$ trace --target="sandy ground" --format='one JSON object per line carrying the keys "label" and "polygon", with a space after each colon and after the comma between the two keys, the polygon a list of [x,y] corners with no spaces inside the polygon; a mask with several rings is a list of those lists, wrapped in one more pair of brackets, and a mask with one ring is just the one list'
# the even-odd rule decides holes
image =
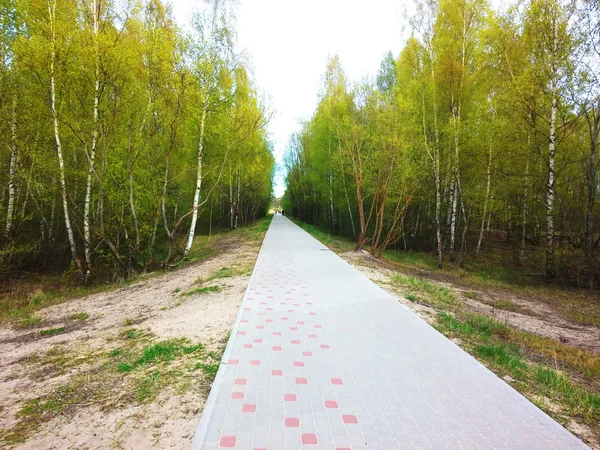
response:
{"label": "sandy ground", "polygon": [[[151,332],[155,341],[173,338],[188,338],[192,343],[201,342],[210,350],[220,350],[233,323],[249,280],[249,273],[257,257],[258,245],[239,242],[225,253],[205,262],[195,264],[167,274],[148,278],[129,287],[90,296],[43,309],[39,313],[43,320],[39,328],[24,330],[0,328],[0,430],[10,430],[18,420],[16,413],[25,401],[49,393],[75,375],[89,373],[91,383],[99,361],[84,355],[104,355],[115,348],[115,341],[123,329],[134,328]],[[120,403],[118,386],[110,386],[115,398],[110,398],[106,404],[80,404],[66,416],[53,418],[15,449],[98,449],[113,448],[136,449],[188,448],[203,407],[208,387],[201,369],[185,375],[190,378],[187,389],[165,389],[150,404]],[[212,275],[223,267],[243,267],[246,274],[212,281],[208,284],[221,286],[222,292],[185,296],[180,294],[198,286],[194,281]],[[68,364],[69,370],[54,372],[51,366],[40,367],[30,362],[57,349],[72,359],[81,356],[82,363]],[[67,332],[53,336],[40,336],[39,330],[64,326]],[[84,321],[68,320],[70,315],[84,311],[90,316]]]}

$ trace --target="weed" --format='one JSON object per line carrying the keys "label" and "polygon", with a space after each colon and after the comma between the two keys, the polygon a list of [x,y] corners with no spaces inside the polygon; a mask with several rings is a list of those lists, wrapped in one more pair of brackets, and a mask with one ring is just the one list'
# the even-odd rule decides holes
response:
{"label": "weed", "polygon": [[40,335],[45,336],[49,336],[62,333],[66,330],[65,329],[64,327],[57,327],[59,328],[54,328],[50,329],[40,330]]}
{"label": "weed", "polygon": [[129,318],[125,318],[123,322],[123,325],[126,326],[130,326],[134,324],[134,320],[133,320]]}
{"label": "weed", "polygon": [[405,296],[405,297],[412,302],[415,302],[416,300],[416,296],[414,294],[410,293]]}
{"label": "weed", "polygon": [[479,298],[479,294],[477,292],[473,291],[466,291],[462,294],[467,298],[472,300],[476,300]]}
{"label": "weed", "polygon": [[212,286],[197,288],[193,289],[182,294],[184,296],[198,295],[205,294],[213,292],[220,292],[222,287],[214,285]]}
{"label": "weed", "polygon": [[491,304],[494,308],[508,311],[515,312],[519,310],[520,309],[519,305],[516,304],[508,300],[496,300],[491,303]]}
{"label": "weed", "polygon": [[77,320],[85,320],[89,317],[88,313],[82,312],[78,313],[76,313],[71,315],[67,318],[72,321]]}
{"label": "weed", "polygon": [[39,326],[41,322],[41,318],[37,316],[31,316],[28,314],[26,314],[21,317],[17,323],[17,328],[31,328]]}
{"label": "weed", "polygon": [[414,276],[407,276],[399,273],[392,275],[392,283],[408,287],[422,298],[425,304],[438,307],[442,309],[453,310],[460,308],[460,302],[453,292],[446,288],[438,286],[426,280],[423,280]]}
{"label": "weed", "polygon": [[181,290],[182,289],[178,287],[174,289],[174,293],[179,293]]}

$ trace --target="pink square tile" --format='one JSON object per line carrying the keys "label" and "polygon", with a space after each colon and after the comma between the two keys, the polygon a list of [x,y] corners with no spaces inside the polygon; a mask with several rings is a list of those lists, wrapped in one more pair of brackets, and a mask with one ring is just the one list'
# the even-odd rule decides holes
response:
{"label": "pink square tile", "polygon": [[234,448],[236,444],[236,437],[234,436],[222,436],[220,440],[220,444],[219,445],[220,447],[229,448]]}
{"label": "pink square tile", "polygon": [[292,300],[292,298],[290,297],[286,297],[286,300]]}
{"label": "pink square tile", "polygon": [[261,343],[264,341],[261,339],[254,339],[254,343]]}
{"label": "pink square tile", "polygon": [[242,392],[232,392],[231,397],[231,399],[243,399],[244,397],[244,393]]}
{"label": "pink square tile", "polygon": [[302,443],[307,445],[310,444],[317,444],[317,438],[316,434],[302,434],[301,437]]}
{"label": "pink square tile", "polygon": [[272,323],[273,321],[273,319],[266,319],[267,324],[268,323]]}
{"label": "pink square tile", "polygon": [[296,394],[284,394],[284,401],[296,401],[297,399],[297,398]]}
{"label": "pink square tile", "polygon": [[281,320],[288,320],[288,317],[282,317]]}
{"label": "pink square tile", "polygon": [[238,330],[237,335],[244,335],[247,333],[244,331],[239,331]]}
{"label": "pink square tile", "polygon": [[307,384],[307,379],[305,378],[300,377],[295,379],[296,384]]}
{"label": "pink square tile", "polygon": [[248,323],[249,322],[248,319],[243,319],[242,318],[241,323]]}
{"label": "pink square tile", "polygon": [[305,351],[301,354],[303,354],[303,356],[312,356],[312,352],[310,351]]}
{"label": "pink square tile", "polygon": [[298,331],[298,327],[290,327],[290,330],[293,331]]}
{"label": "pink square tile", "polygon": [[313,303],[311,302],[306,302],[306,305],[313,305]]}
{"label": "pink square tile", "polygon": [[297,418],[285,418],[285,426],[288,427],[299,427],[299,419]]}
{"label": "pink square tile", "polygon": [[306,324],[305,323],[304,321],[298,321],[297,324],[302,325]]}
{"label": "pink square tile", "polygon": [[292,313],[295,311],[293,309],[289,309],[289,310],[286,311]]}
{"label": "pink square tile", "polygon": [[247,307],[243,309],[246,311],[251,311],[251,308]]}
{"label": "pink square tile", "polygon": [[341,378],[332,378],[331,381],[333,385],[343,385],[343,382]]}
{"label": "pink square tile", "polygon": [[320,348],[325,349],[330,349],[330,346],[327,344],[322,344],[321,343]]}
{"label": "pink square tile", "polygon": [[[304,292],[303,296],[309,296],[309,294],[305,293]],[[302,287],[303,289],[305,288],[303,287]]]}
{"label": "pink square tile", "polygon": [[318,314],[315,312],[310,312],[310,315],[316,316]]}
{"label": "pink square tile", "polygon": [[342,416],[344,423],[349,424],[357,424],[358,422],[356,416],[352,415],[342,415]]}
{"label": "pink square tile", "polygon": [[247,348],[252,348],[252,344],[245,344],[244,343],[243,348],[249,349]]}
{"label": "pink square tile", "polygon": [[281,332],[273,332],[273,336],[281,336]]}
{"label": "pink square tile", "polygon": [[292,340],[291,343],[296,345],[301,343],[300,342],[299,340],[298,340]]}
{"label": "pink square tile", "polygon": [[266,314],[264,312],[260,312],[258,315],[263,316]]}
{"label": "pink square tile", "polygon": [[251,360],[250,363],[250,365],[254,365],[255,366],[260,365],[261,361],[259,360]]}
{"label": "pink square tile", "polygon": [[322,327],[322,325],[314,325],[314,328],[321,329]]}
{"label": "pink square tile", "polygon": [[352,449],[348,448],[344,447],[346,448],[337,448],[334,450],[350,450]]}
{"label": "pink square tile", "polygon": [[282,349],[282,347],[280,346],[273,346],[272,349],[274,351],[281,351]]}
{"label": "pink square tile", "polygon": [[281,376],[283,375],[282,370],[272,370],[272,376]]}
{"label": "pink square tile", "polygon": [[255,328],[260,329],[264,329],[264,326],[260,325],[259,325]]}
{"label": "pink square tile", "polygon": [[328,400],[324,402],[326,408],[338,408],[338,405],[336,401],[330,400]]}
{"label": "pink square tile", "polygon": [[260,302],[261,305],[266,305],[266,302]]}
{"label": "pink square tile", "polygon": [[315,334],[309,334],[308,337],[312,339],[317,338],[317,335]]}
{"label": "pink square tile", "polygon": [[296,361],[292,364],[296,367],[302,367],[304,366],[304,362],[300,361]]}
{"label": "pink square tile", "polygon": [[269,311],[273,311],[273,308],[271,307],[269,307],[265,310]]}
{"label": "pink square tile", "polygon": [[235,365],[239,363],[239,360],[237,359],[229,359],[227,363],[228,364]]}
{"label": "pink square tile", "polygon": [[296,306],[300,306],[300,304],[299,303],[295,303],[292,305]]}
{"label": "pink square tile", "polygon": [[280,302],[280,305],[284,305],[287,303],[285,302]]}
{"label": "pink square tile", "polygon": [[234,384],[237,385],[246,385],[246,379],[240,378],[236,379],[235,378]]}
{"label": "pink square tile", "polygon": [[242,412],[255,412],[256,410],[256,405],[254,404],[244,404],[242,407]]}

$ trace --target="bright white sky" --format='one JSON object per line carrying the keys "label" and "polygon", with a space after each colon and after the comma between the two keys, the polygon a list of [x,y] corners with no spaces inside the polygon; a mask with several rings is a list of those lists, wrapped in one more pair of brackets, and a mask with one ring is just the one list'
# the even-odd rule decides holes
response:
{"label": "bright white sky", "polygon": [[[396,58],[410,32],[405,10],[412,10],[410,0],[240,0],[237,10],[238,49],[247,53],[258,89],[264,93],[276,113],[268,128],[275,146],[275,158],[280,164],[291,133],[299,129],[300,121],[310,118],[316,106],[328,55],[338,54],[350,80],[358,81],[365,76],[375,76],[385,52],[391,50]],[[177,21],[181,26],[186,27],[191,13],[199,4],[199,0],[171,0]],[[281,197],[285,188],[281,175],[276,181],[275,194]]]}

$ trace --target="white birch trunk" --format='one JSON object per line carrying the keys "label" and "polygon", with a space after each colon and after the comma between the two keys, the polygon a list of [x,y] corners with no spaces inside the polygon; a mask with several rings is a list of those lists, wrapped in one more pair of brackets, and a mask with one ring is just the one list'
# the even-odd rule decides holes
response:
{"label": "white birch trunk", "polygon": [[88,174],[87,178],[84,211],[84,243],[86,267],[86,280],[90,273],[92,265],[92,259],[91,250],[92,246],[91,239],[91,227],[90,222],[92,189],[93,185],[94,167],[97,147],[98,135],[98,126],[99,104],[100,86],[99,47],[98,37],[99,27],[99,5],[98,0],[93,0],[92,6],[93,8],[92,17],[93,22],[92,27],[94,44],[95,62],[94,76],[95,80],[94,91],[93,119],[92,140],[90,152],[88,156]]}
{"label": "white birch trunk", "polygon": [[72,260],[74,261],[81,276],[83,275],[81,264],[77,255],[77,250],[69,214],[68,201],[65,177],[64,161],[59,130],[58,114],[56,108],[55,68],[56,52],[55,20],[56,0],[48,0],[48,9],[50,24],[52,45],[50,67],[51,110],[53,121],[53,128],[56,145],[59,168],[59,177],[64,214],[65,224],[72,256]]}
{"label": "white birch trunk", "polygon": [[190,228],[186,245],[184,252],[184,258],[188,255],[192,247],[198,215],[201,188],[202,184],[202,179],[204,136],[204,131],[208,105],[206,104],[202,111],[200,126],[200,133],[198,149],[197,164],[197,173],[196,186],[193,203],[193,210]]}
{"label": "white birch trunk", "polygon": [[478,241],[475,253],[476,259],[479,255],[479,253],[481,248],[483,236],[485,228],[485,224],[489,199],[491,184],[491,172],[492,154],[491,143],[488,156],[487,175],[486,193],[485,194],[483,209],[481,225],[480,230]]}
{"label": "white birch trunk", "polygon": [[16,95],[13,100],[11,130],[11,141],[10,145],[11,153],[9,172],[8,191],[8,204],[4,237],[7,238],[10,234],[12,227],[14,213],[15,195],[15,180],[18,158],[16,142],[17,118],[16,108],[17,104]]}

